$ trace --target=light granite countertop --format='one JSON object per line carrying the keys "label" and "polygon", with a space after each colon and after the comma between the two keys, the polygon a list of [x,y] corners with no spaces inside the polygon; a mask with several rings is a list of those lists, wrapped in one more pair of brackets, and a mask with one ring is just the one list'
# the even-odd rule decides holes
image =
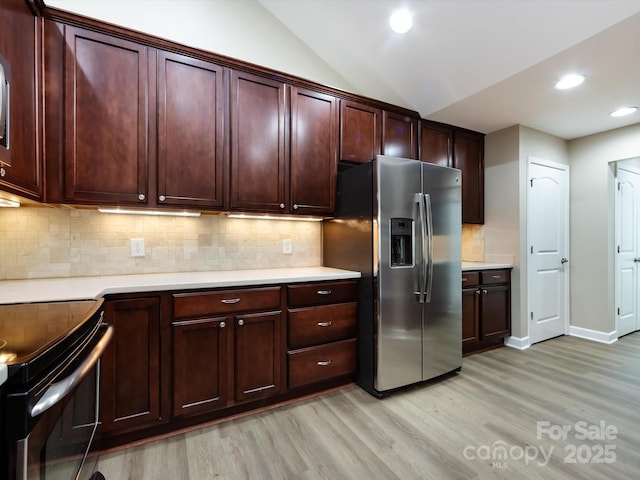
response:
{"label": "light granite countertop", "polygon": [[513,265],[509,263],[505,263],[473,262],[462,262],[462,271],[482,270],[495,269],[506,269],[513,268]]}
{"label": "light granite countertop", "polygon": [[360,272],[337,269],[319,266],[313,267],[194,272],[164,273],[84,277],[15,280],[0,281],[0,304],[25,303],[80,300],[100,298],[108,294],[137,293],[156,291],[181,290],[191,289],[246,286],[280,283],[292,283],[360,278]]}

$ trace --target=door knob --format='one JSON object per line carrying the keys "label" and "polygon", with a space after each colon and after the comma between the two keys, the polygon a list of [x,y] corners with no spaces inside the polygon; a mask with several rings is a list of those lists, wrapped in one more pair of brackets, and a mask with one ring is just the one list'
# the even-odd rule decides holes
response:
{"label": "door knob", "polygon": [[568,259],[566,258],[562,258],[561,260],[561,264],[564,264],[568,262]]}

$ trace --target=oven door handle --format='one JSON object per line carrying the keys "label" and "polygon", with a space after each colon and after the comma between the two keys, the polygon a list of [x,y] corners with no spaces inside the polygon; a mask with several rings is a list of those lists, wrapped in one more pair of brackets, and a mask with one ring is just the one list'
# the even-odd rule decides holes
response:
{"label": "oven door handle", "polygon": [[113,327],[109,325],[102,337],[85,360],[68,376],[64,379],[51,385],[41,398],[31,410],[31,417],[35,418],[53,406],[65,397],[69,392],[75,388],[94,366],[102,355],[108,344],[113,334]]}

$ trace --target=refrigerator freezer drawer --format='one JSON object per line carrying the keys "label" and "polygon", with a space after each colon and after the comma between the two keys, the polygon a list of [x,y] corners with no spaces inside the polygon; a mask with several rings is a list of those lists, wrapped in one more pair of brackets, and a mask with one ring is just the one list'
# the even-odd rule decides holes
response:
{"label": "refrigerator freezer drawer", "polygon": [[288,352],[289,368],[289,387],[292,388],[314,383],[331,378],[354,374],[356,367],[356,339],[342,341]]}
{"label": "refrigerator freezer drawer", "polygon": [[309,307],[289,310],[288,333],[288,342],[289,348],[298,348],[326,343],[349,338],[356,337],[356,320],[357,302],[341,304]]}

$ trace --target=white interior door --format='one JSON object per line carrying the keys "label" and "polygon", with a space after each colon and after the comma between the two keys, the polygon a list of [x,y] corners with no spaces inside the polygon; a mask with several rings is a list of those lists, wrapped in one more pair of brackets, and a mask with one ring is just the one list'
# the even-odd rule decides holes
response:
{"label": "white interior door", "polygon": [[639,271],[638,262],[640,262],[638,234],[639,225],[640,189],[640,172],[632,168],[618,165],[616,177],[617,182],[616,203],[616,241],[617,245],[616,264],[616,302],[617,306],[616,319],[616,329],[618,337],[638,330],[638,279]]}
{"label": "white interior door", "polygon": [[569,257],[568,253],[569,207],[569,166],[529,157],[528,168],[528,183],[527,212],[528,226],[527,235],[529,251],[528,274],[528,295],[530,320],[529,333],[531,344],[568,333]]}

